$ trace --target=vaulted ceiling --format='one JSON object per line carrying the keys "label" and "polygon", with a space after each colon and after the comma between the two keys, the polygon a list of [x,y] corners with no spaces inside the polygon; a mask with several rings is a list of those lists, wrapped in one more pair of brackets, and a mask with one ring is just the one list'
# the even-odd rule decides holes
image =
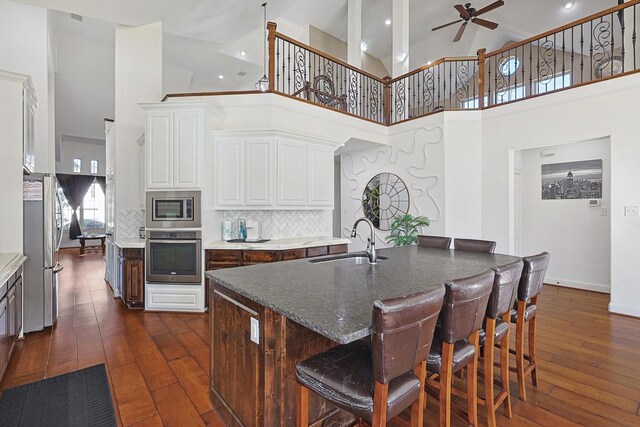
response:
{"label": "vaulted ceiling", "polygon": [[[59,132],[79,137],[96,138],[102,130],[102,118],[113,110],[113,81],[108,81],[113,72],[113,60],[105,61],[107,69],[97,72],[82,72],[72,65],[74,61],[81,61],[88,42],[104,47],[103,53],[114,49],[115,23],[136,26],[162,20],[165,37],[163,45],[164,78],[164,92],[250,89],[262,73],[262,42],[263,32],[261,0],[16,0],[56,10],[55,30],[61,44],[65,44],[57,55],[67,55],[67,62],[59,60],[56,95],[60,97],[56,110]],[[409,0],[410,14],[410,69],[416,68],[430,61],[446,56],[473,55],[479,48],[496,49],[510,41],[523,39],[615,5],[618,0],[575,0],[575,6],[569,10],[563,7],[567,0],[505,0],[505,5],[482,16],[500,24],[494,32],[473,24],[469,26],[460,42],[452,43],[457,25],[433,33],[430,28],[458,19],[458,14],[453,6],[462,0]],[[311,25],[344,41],[347,37],[347,0],[270,0],[268,4],[268,19],[277,22],[279,31],[292,37],[304,40]],[[368,53],[381,59],[387,68],[391,69],[392,27],[384,24],[392,15],[392,0],[362,0],[362,38],[368,45]],[[471,6],[480,9],[494,0],[475,0]],[[82,22],[71,19],[68,13],[75,13],[87,18]],[[102,106],[86,108],[88,99]],[[76,48],[78,58],[72,59]]]}

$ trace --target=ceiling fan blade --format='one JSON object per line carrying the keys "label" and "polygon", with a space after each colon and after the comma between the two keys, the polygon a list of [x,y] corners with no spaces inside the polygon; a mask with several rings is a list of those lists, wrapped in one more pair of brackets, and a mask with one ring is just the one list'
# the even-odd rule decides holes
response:
{"label": "ceiling fan blade", "polygon": [[461,26],[453,40],[453,42],[458,42],[461,38],[466,28],[467,24],[467,22],[464,22]]}
{"label": "ceiling fan blade", "polygon": [[451,25],[453,25],[462,21],[464,20],[462,19],[460,19],[455,21],[436,27],[435,27],[431,30],[434,31],[447,27]]}
{"label": "ceiling fan blade", "polygon": [[463,5],[459,4],[458,5],[454,5],[454,7],[460,14],[462,18],[468,19],[472,16],[470,16],[468,11],[467,10]]}
{"label": "ceiling fan blade", "polygon": [[475,16],[478,16],[482,14],[486,13],[499,7],[504,5],[504,1],[503,0],[499,0],[495,2],[483,8],[482,8],[476,12]]}
{"label": "ceiling fan blade", "polygon": [[497,28],[498,24],[494,22],[478,18],[474,18],[470,21],[474,23],[490,29],[493,30]]}

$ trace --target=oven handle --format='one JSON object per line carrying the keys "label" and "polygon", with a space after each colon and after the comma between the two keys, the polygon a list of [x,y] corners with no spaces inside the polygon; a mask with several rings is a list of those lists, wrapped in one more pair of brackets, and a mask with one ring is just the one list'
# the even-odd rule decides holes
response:
{"label": "oven handle", "polygon": [[147,239],[147,243],[194,243],[198,245],[201,245],[201,239],[187,240],[166,239]]}

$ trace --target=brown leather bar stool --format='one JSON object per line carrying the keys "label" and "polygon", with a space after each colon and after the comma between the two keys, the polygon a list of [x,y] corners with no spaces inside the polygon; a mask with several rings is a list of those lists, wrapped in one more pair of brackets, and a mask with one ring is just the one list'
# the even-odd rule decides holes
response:
{"label": "brown leather bar stool", "polygon": [[434,236],[418,235],[418,246],[434,248],[445,249],[449,249],[452,238],[448,237],[438,236]]}
{"label": "brown leather bar stool", "polygon": [[493,253],[495,251],[496,243],[495,241],[480,240],[472,239],[465,239],[455,238],[454,241],[454,249],[457,250],[479,252]]}
{"label": "brown leather bar stool", "polygon": [[[509,384],[509,325],[511,313],[517,294],[518,286],[523,268],[523,262],[519,260],[505,265],[493,268],[495,275],[492,291],[488,303],[484,321],[484,326],[479,335],[479,344],[484,350],[484,372],[485,398],[483,402],[486,408],[488,427],[494,427],[496,423],[495,412],[500,405],[504,403],[504,409],[508,418],[512,418]],[[494,389],[494,359],[496,342],[500,347],[500,371],[502,388],[496,397]]]}
{"label": "brown leather bar stool", "polygon": [[411,425],[423,427],[424,382],[426,374],[426,360],[430,352],[435,327],[445,292],[444,287],[436,287],[413,295],[374,302],[371,345],[361,340],[335,347],[298,364],[296,368],[297,383],[297,426],[308,426],[308,393],[309,389],[343,409],[371,423],[374,427],[385,426],[387,421],[411,405]]}
{"label": "brown leather bar stool", "polygon": [[[515,351],[516,359],[516,370],[519,387],[519,395],[522,400],[526,401],[525,375],[530,372],[533,385],[537,387],[536,356],[535,344],[536,340],[536,324],[537,298],[541,291],[550,257],[546,251],[539,254],[523,258],[524,266],[518,288],[517,300],[511,314],[511,322],[516,324],[516,347]],[[525,323],[528,323],[528,339],[529,353],[525,356],[524,349],[524,343]],[[529,362],[525,367],[525,359]]]}
{"label": "brown leather bar stool", "polygon": [[[493,270],[489,269],[481,273],[464,278],[445,282],[446,291],[444,300],[430,353],[427,362],[427,371],[434,374],[427,379],[427,385],[439,388],[440,418],[440,426],[450,426],[450,418],[452,393],[467,398],[467,413],[468,421],[472,426],[477,426],[477,375],[479,331],[482,326],[495,275]],[[453,374],[463,369],[467,370],[467,387],[466,394],[452,389]]]}

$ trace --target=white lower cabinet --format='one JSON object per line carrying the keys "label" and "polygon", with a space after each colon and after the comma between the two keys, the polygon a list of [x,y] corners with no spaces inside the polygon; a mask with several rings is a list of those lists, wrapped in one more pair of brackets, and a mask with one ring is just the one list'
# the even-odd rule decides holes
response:
{"label": "white lower cabinet", "polygon": [[162,311],[187,311],[200,312],[204,311],[204,287],[201,285],[183,285],[153,284],[147,283],[145,286],[145,310],[151,311],[155,310]]}
{"label": "white lower cabinet", "polygon": [[215,141],[216,146],[215,153],[216,209],[296,209],[333,208],[333,163],[334,148],[327,144],[316,143],[288,136],[284,137],[272,133],[261,135],[248,135],[218,136]]}

